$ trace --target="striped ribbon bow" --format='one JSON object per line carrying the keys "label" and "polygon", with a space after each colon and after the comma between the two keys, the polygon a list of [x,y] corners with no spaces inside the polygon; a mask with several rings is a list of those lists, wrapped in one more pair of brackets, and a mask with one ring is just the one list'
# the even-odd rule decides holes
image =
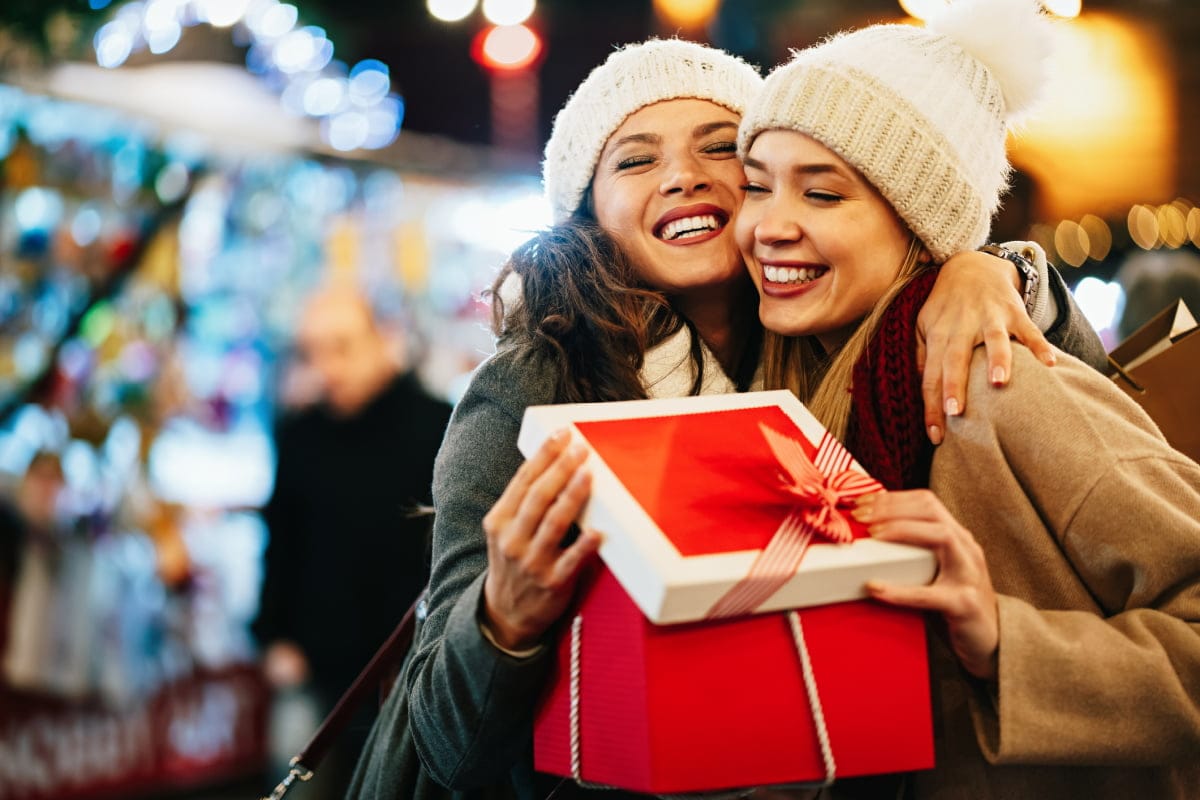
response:
{"label": "striped ribbon bow", "polygon": [[707,613],[708,618],[737,616],[755,611],[795,574],[814,535],[820,535],[834,542],[847,544],[854,537],[845,511],[856,497],[882,489],[882,485],[866,474],[850,468],[853,460],[849,452],[827,432],[823,436],[814,459],[810,460],[799,442],[761,423],[759,427],[781,469],[781,489],[797,502],[766,546],[756,558],[747,574],[721,597]]}

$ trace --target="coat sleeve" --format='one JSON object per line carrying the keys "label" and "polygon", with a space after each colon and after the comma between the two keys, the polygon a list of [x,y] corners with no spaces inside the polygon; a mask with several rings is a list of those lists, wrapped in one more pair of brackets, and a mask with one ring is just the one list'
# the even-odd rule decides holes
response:
{"label": "coat sleeve", "polygon": [[493,361],[484,364],[456,409],[435,465],[433,559],[428,612],[406,675],[411,704],[411,729],[417,751],[432,776],[440,783],[461,790],[499,783],[529,753],[534,707],[550,663],[550,649],[522,660],[502,653],[483,637],[477,620],[488,556],[481,522],[523,460],[516,445],[524,405],[548,401],[548,396],[530,390],[530,376],[501,368]]}
{"label": "coat sleeve", "polygon": [[1107,353],[1098,334],[1080,310],[1059,271],[1051,265],[1048,269],[1048,285],[1054,297],[1058,315],[1044,334],[1050,343],[1104,374],[1109,374]]}
{"label": "coat sleeve", "polygon": [[[1195,759],[1200,750],[1200,466],[1169,447],[1145,414],[1102,377],[1072,362],[1062,364],[1034,389],[993,402],[997,443],[1017,483],[1023,486],[1054,539],[1039,545],[1013,539],[1002,547],[1062,562],[1058,583],[1078,590],[1047,587],[1036,605],[1026,597],[999,597],[1000,643],[998,685],[994,703],[973,703],[979,743],[988,759],[996,764],[1161,765]],[[1070,596],[1074,590],[1083,601],[1057,603],[1047,598]],[[1006,569],[1017,569],[1025,556],[1013,556]]]}

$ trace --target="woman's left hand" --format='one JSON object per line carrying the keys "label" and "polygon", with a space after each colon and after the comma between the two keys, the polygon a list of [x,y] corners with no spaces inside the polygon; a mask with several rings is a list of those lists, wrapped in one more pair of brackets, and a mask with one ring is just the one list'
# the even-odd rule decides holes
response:
{"label": "woman's left hand", "polygon": [[870,597],[889,604],[937,612],[946,622],[952,648],[967,671],[981,679],[995,679],[998,666],[999,632],[997,597],[991,581],[983,550],[970,532],[958,523],[937,497],[927,489],[878,493],[861,497],[853,516],[867,524],[872,538],[928,548],[934,552],[938,563],[938,572],[933,582],[926,586],[900,586],[879,582],[868,582],[866,587]]}
{"label": "woman's left hand", "polygon": [[965,408],[966,389],[972,352],[982,342],[987,348],[989,377],[994,386],[1004,385],[1010,376],[1012,355],[1010,337],[1017,339],[1048,365],[1055,363],[1053,348],[1030,318],[1013,281],[1019,279],[1013,266],[991,254],[969,251],[954,255],[943,265],[930,295],[918,316],[918,364],[923,373],[922,384],[926,429],[933,444],[940,444],[945,430],[945,417],[960,414]]}

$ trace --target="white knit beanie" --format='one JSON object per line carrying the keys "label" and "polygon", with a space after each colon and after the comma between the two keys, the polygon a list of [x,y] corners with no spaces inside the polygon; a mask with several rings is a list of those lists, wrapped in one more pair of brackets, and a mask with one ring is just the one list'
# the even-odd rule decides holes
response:
{"label": "white knit beanie", "polygon": [[1004,151],[1007,131],[1034,105],[1047,77],[1054,25],[1039,12],[1037,0],[958,0],[922,27],[884,24],[838,35],[807,49],[794,52],[792,60],[774,70],[743,118],[739,133],[739,153],[743,158],[756,135],[770,129],[792,129],[812,136],[860,171],[880,191],[938,262],[984,243],[1011,170]]}
{"label": "white knit beanie", "polygon": [[542,171],[545,195],[552,207],[554,223],[565,222],[580,206],[606,141],[628,116],[647,105],[666,100],[686,98],[706,99],[741,114],[762,85],[762,78],[754,67],[723,51],[680,39],[654,40],[628,45],[614,52],[582,82],[555,118],[552,134],[546,146]]}

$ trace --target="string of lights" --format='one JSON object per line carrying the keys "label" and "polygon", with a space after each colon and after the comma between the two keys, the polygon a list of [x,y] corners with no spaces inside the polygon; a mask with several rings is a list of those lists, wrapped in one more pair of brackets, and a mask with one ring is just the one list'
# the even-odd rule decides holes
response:
{"label": "string of lights", "polygon": [[404,99],[392,91],[389,67],[378,59],[364,59],[351,66],[334,58],[335,46],[320,26],[301,25],[297,6],[272,0],[135,0],[111,7],[110,0],[88,0],[94,11],[108,10],[112,17],[96,31],[93,42],[97,64],[107,68],[118,68],[135,53],[146,50],[155,55],[165,54],[178,44],[186,27],[202,24],[231,29],[235,38],[247,42],[247,68],[282,89],[282,101],[289,111],[319,119],[323,140],[338,151],[382,149],[393,142],[399,133],[404,114]]}

